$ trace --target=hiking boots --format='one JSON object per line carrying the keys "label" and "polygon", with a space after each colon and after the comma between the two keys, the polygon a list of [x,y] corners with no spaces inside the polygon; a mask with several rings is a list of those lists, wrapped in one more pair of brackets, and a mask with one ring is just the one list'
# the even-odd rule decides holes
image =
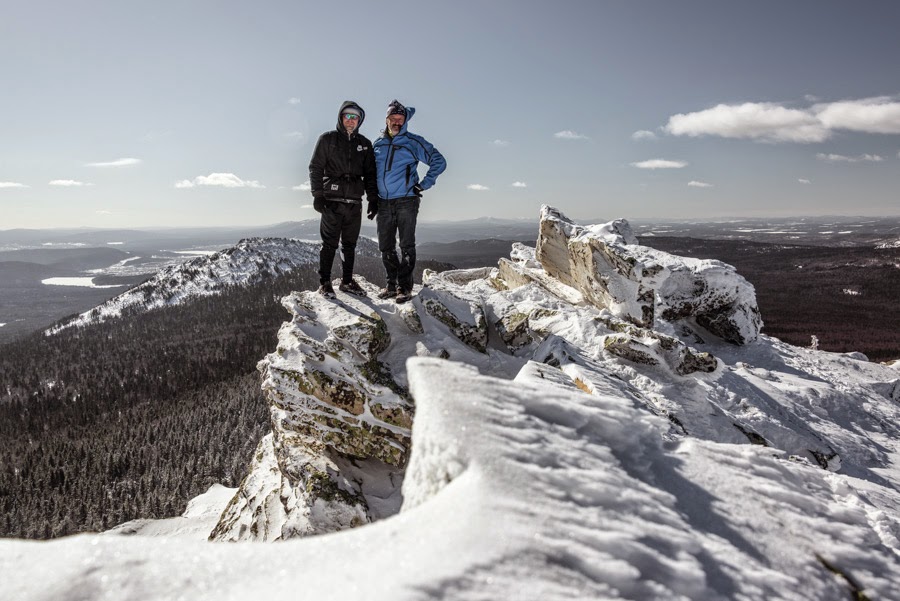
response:
{"label": "hiking boots", "polygon": [[339,286],[339,290],[346,293],[364,297],[367,296],[365,291],[356,281],[351,279],[350,281],[346,282],[342,282]]}
{"label": "hiking boots", "polygon": [[380,299],[387,299],[396,297],[398,293],[396,287],[392,286],[388,286],[382,290],[376,295]]}
{"label": "hiking boots", "polygon": [[336,297],[336,295],[331,282],[323,282],[318,289],[318,293],[326,298],[332,299]]}
{"label": "hiking boots", "polygon": [[407,302],[412,298],[411,290],[399,289],[397,293],[395,298],[395,302],[399,304]]}

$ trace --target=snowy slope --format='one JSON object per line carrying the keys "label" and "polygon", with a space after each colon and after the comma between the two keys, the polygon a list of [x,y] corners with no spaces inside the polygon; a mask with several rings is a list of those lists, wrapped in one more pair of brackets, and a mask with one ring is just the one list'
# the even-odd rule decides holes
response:
{"label": "snowy slope", "polygon": [[[894,367],[870,363],[859,357],[795,348],[763,335],[743,346],[678,334],[674,325],[658,321],[652,329],[638,327],[584,301],[579,291],[549,277],[523,248],[515,248],[512,259],[527,277],[515,283],[515,272],[485,269],[427,274],[425,288],[407,305],[340,294],[330,303],[311,293],[295,293],[284,299],[294,318],[280,330],[277,351],[261,364],[285,371],[314,364],[337,380],[361,357],[340,364],[328,358],[347,356],[348,324],[365,317],[383,324],[391,343],[377,356],[381,365],[416,402],[400,512],[351,530],[270,544],[200,542],[178,534],[189,528],[183,523],[125,525],[137,536],[81,535],[51,542],[0,541],[0,599],[168,599],[217,600],[274,598],[319,599],[703,599],[900,599],[900,372]],[[292,493],[290,455],[269,455],[251,481],[268,481]],[[297,415],[305,396],[269,380],[273,415]],[[278,514],[288,497],[275,495],[251,510]],[[273,420],[275,438],[290,439],[293,420]],[[322,361],[311,361],[316,330],[322,347]],[[252,501],[243,485],[233,498]]]}
{"label": "snowy slope", "polygon": [[214,484],[204,493],[192,499],[181,516],[164,519],[138,519],[123,523],[105,532],[104,535],[114,535],[129,536],[134,535],[203,541],[207,540],[209,533],[218,521],[222,512],[237,490]]}
{"label": "snowy slope", "polygon": [[861,583],[870,599],[893,599],[900,588],[898,548],[900,496],[893,488],[829,472],[764,446],[714,443],[688,437],[673,443],[664,440],[667,423],[617,397],[587,395],[553,369],[533,363],[514,381],[482,376],[472,367],[422,358],[411,361],[408,373],[418,406],[413,454],[404,488],[407,505],[401,514],[363,528],[277,544],[208,544],[164,538],[127,538],[83,535],[48,543],[0,541],[0,568],[4,599],[172,599],[212,600],[278,598],[321,600],[360,597],[368,599],[847,599],[853,583]]}
{"label": "snowy slope", "polygon": [[[74,318],[47,331],[51,334],[72,326],[81,326],[121,315],[125,311],[145,311],[179,304],[193,298],[217,294],[229,286],[251,285],[265,278],[278,276],[304,264],[317,264],[320,244],[302,240],[279,238],[248,238],[241,241],[236,245],[207,256],[198,257],[177,265],[167,267],[145,282]],[[370,240],[361,237],[357,252],[374,256],[378,246]]]}

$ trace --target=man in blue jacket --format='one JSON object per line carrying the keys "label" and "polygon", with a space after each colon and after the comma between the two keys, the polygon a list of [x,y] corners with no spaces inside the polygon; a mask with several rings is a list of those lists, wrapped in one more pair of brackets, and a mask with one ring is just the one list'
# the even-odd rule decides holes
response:
{"label": "man in blue jacket", "polygon": [[[415,247],[415,231],[422,192],[432,187],[438,176],[446,169],[446,161],[439,151],[421,136],[408,132],[408,124],[415,112],[414,107],[405,107],[395,99],[388,107],[384,133],[373,143],[377,175],[378,199],[369,200],[367,213],[369,220],[377,215],[377,229],[380,249],[386,273],[387,285],[379,294],[379,298],[395,298],[397,303],[408,302],[411,297],[416,254]],[[419,162],[427,164],[429,169],[420,182],[417,170]],[[397,237],[399,233],[400,256],[397,252]]]}

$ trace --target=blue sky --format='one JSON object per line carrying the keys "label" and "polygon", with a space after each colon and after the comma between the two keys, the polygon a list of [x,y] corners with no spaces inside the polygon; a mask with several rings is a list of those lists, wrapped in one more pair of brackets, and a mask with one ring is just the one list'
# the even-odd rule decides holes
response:
{"label": "blue sky", "polygon": [[334,126],[341,101],[355,99],[368,113],[361,131],[374,140],[383,128],[385,107],[394,97],[418,110],[409,129],[426,137],[446,156],[448,168],[424,199],[420,220],[485,217],[536,218],[541,203],[554,204],[575,219],[822,215],[900,215],[900,3],[887,0],[856,3],[804,0],[743,3],[710,1],[457,1],[391,5],[351,0],[338,4],[300,1],[56,2],[5,2],[0,29],[0,210],[0,228],[79,226],[120,227],[266,224],[315,217],[307,190],[309,160],[317,135]]}

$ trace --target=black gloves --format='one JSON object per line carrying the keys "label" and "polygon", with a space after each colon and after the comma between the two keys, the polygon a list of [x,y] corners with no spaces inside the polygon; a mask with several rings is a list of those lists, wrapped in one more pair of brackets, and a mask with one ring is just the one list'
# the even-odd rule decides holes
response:
{"label": "black gloves", "polygon": [[416,183],[413,187],[413,191],[416,197],[420,198],[421,200],[423,190],[422,186]]}
{"label": "black gloves", "polygon": [[326,201],[324,196],[315,196],[313,206],[314,210],[321,214],[324,210]]}
{"label": "black gloves", "polygon": [[378,203],[379,199],[377,197],[368,201],[367,210],[367,217],[370,221],[375,217],[378,211]]}

